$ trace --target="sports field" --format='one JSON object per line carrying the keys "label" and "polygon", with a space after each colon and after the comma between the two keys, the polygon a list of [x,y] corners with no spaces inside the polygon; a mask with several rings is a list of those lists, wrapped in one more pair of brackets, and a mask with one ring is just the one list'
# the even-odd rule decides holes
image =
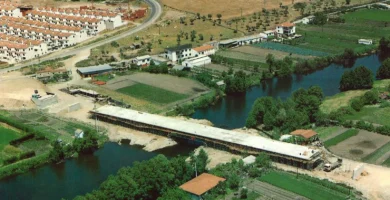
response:
{"label": "sports field", "polygon": [[121,88],[117,90],[119,92],[137,98],[143,99],[147,101],[159,104],[165,104],[170,103],[187,98],[189,96],[185,94],[181,94],[166,90],[148,85],[138,83],[127,87]]}
{"label": "sports field", "polygon": [[[301,195],[310,199],[323,200],[339,200],[346,199],[347,195],[336,190],[328,188],[324,186],[303,178],[296,177],[296,175],[290,173],[277,171],[272,171],[260,177],[260,180],[268,183],[275,186],[295,193]],[[340,190],[347,191],[349,190],[341,186],[337,186]]]}

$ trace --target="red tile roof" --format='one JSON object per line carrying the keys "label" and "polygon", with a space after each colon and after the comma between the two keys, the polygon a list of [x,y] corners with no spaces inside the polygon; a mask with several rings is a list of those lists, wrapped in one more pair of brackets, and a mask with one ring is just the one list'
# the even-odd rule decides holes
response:
{"label": "red tile roof", "polygon": [[304,137],[304,138],[308,139],[318,134],[316,132],[312,130],[307,130],[299,129],[297,130],[296,130],[290,133],[291,135],[300,136]]}
{"label": "red tile roof", "polygon": [[199,196],[205,193],[213,188],[218,185],[219,182],[222,182],[226,180],[226,179],[212,175],[207,173],[204,173],[199,176],[187,182],[180,186],[181,189],[188,192]]}
{"label": "red tile roof", "polygon": [[192,49],[198,52],[202,52],[208,50],[214,49],[214,47],[210,45],[206,45],[202,46],[194,48]]}
{"label": "red tile roof", "polygon": [[286,27],[292,27],[296,25],[293,23],[287,22],[285,22],[277,26]]}

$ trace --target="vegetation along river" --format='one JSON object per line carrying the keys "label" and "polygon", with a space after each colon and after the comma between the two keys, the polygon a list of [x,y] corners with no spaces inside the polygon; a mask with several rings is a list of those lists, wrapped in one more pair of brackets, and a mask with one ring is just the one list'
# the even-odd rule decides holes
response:
{"label": "vegetation along river", "polygon": [[365,66],[371,70],[374,75],[381,64],[382,59],[380,59],[378,55],[372,55],[361,58],[358,58],[352,68],[346,68],[341,65],[333,64],[323,69],[307,75],[293,75],[288,78],[275,78],[268,80],[261,86],[255,86],[248,89],[245,94],[238,96],[227,96],[212,106],[197,110],[191,117],[197,119],[206,119],[212,122],[215,126],[230,129],[240,128],[245,126],[245,122],[255,100],[260,97],[269,96],[277,98],[285,99],[291,95],[291,93],[300,88],[308,88],[311,86],[316,85],[321,87],[325,96],[332,96],[340,92],[339,87],[339,82],[344,71],[353,69],[359,66]]}
{"label": "vegetation along river", "polygon": [[[110,174],[114,174],[122,167],[127,166],[131,166],[134,161],[141,161],[149,159],[160,153],[169,157],[179,154],[186,155],[196,147],[180,144],[176,146],[167,148],[157,152],[147,152],[138,147],[126,145],[119,145],[115,143],[107,143],[100,149],[92,155],[84,155],[59,164],[49,164],[24,174],[0,180],[0,195],[1,199],[59,199],[63,198],[70,199],[80,194],[84,194],[97,188]],[[228,96],[213,106],[204,109],[200,109],[191,117],[201,119],[207,119],[214,123],[216,126],[230,129],[243,127],[247,116],[255,100],[260,97],[265,96],[279,97],[283,99],[287,98],[292,92],[299,88],[307,88],[313,85],[317,85],[321,87],[326,96],[330,96],[339,92],[339,82],[344,71],[352,69],[333,64],[326,68],[308,75],[294,75],[289,78],[280,79],[276,78],[266,81],[265,86],[257,86],[250,88],[243,96]],[[353,68],[363,65],[370,68],[375,74],[381,63],[380,58],[376,55],[372,55],[357,59]]]}

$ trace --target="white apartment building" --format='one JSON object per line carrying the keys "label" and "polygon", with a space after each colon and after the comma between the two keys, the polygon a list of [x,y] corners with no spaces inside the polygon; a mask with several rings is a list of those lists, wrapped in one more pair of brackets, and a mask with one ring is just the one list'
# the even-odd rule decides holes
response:
{"label": "white apartment building", "polygon": [[146,66],[150,65],[151,59],[152,58],[148,55],[144,55],[146,56],[139,56],[133,59],[132,62],[132,63],[137,65],[138,66]]}
{"label": "white apartment building", "polygon": [[196,52],[196,56],[198,56],[207,55],[205,56],[213,55],[215,54],[215,50],[213,46],[209,45],[205,45],[198,47],[192,49]]}
{"label": "white apartment building", "polygon": [[81,27],[68,26],[56,24],[50,24],[50,23],[31,20],[23,19],[25,18],[6,17],[2,16],[4,17],[0,17],[0,21],[15,22],[13,23],[27,25],[32,27],[41,28],[48,30],[61,32],[74,34],[74,35],[73,39],[75,43],[79,43],[91,37],[88,34],[87,30]]}
{"label": "white apartment building", "polygon": [[174,62],[178,61],[182,61],[188,58],[195,57],[197,52],[194,51],[191,44],[184,44],[186,45],[182,45],[165,49],[165,58],[170,60]]}
{"label": "white apartment building", "polygon": [[46,12],[42,12],[34,10],[27,13],[26,18],[30,20],[35,20],[43,22],[45,22],[53,24],[59,24],[69,26],[81,27],[87,29],[89,35],[95,35],[100,32],[104,30],[106,27],[104,22],[102,19],[92,18],[81,17],[66,15],[50,13]]}
{"label": "white apartment building", "polygon": [[38,56],[42,56],[48,53],[49,51],[47,44],[42,42],[43,41],[35,40],[30,40],[19,37],[7,35],[3,33],[0,33],[0,41],[7,41],[20,44],[26,44],[32,47],[35,54],[34,56],[36,57]]}
{"label": "white apartment building", "polygon": [[35,50],[34,45],[26,44],[19,44],[14,42],[6,41],[0,41],[0,61],[9,63],[10,64],[15,63],[34,58],[38,57],[37,53]]}
{"label": "white apartment building", "polygon": [[45,12],[64,15],[81,17],[90,18],[95,18],[103,20],[106,25],[106,28],[109,29],[115,28],[123,25],[123,22],[120,14],[115,12],[111,12],[106,10],[81,10],[77,8],[57,8],[44,7],[36,9],[41,12]]}
{"label": "white apartment building", "polygon": [[7,4],[3,2],[3,3],[0,4],[0,16],[5,16],[18,17],[22,17],[22,14],[19,8],[18,8],[14,6],[15,5]]}
{"label": "white apartment building", "polygon": [[278,35],[282,36],[284,35],[289,37],[294,36],[296,32],[296,28],[294,23],[286,22],[284,23],[283,23],[277,26],[276,31],[278,34]]}

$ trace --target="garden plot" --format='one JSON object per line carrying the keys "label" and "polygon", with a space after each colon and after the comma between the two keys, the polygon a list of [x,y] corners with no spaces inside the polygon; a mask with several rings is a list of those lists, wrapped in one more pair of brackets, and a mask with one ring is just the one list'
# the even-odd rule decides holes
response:
{"label": "garden plot", "polygon": [[[266,61],[266,57],[268,54],[272,54],[277,59],[282,59],[286,57],[286,56],[290,56],[290,53],[278,50],[274,50],[265,48],[258,48],[251,46],[244,46],[240,47],[232,49],[232,51],[237,52],[239,52],[256,56],[260,61],[265,63]],[[296,58],[304,58],[309,59],[307,58],[311,58],[314,56],[308,56],[296,54],[291,54],[291,57]]]}
{"label": "garden plot", "polygon": [[360,160],[365,157],[372,153],[390,141],[390,137],[362,130],[360,130],[358,134],[343,141],[329,148],[332,152],[339,156],[356,160]]}

